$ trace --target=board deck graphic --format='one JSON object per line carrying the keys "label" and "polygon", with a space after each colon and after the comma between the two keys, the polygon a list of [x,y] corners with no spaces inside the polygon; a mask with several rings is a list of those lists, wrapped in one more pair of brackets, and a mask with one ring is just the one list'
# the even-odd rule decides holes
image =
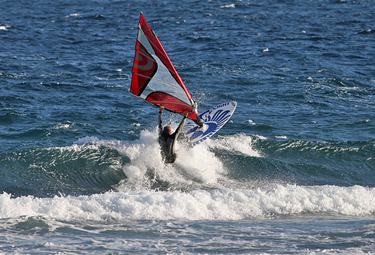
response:
{"label": "board deck graphic", "polygon": [[221,129],[229,120],[233,114],[236,108],[237,104],[234,100],[230,102],[222,103],[200,114],[200,118],[204,121],[204,126],[202,127],[197,126],[195,123],[190,122],[186,124],[184,131],[184,135],[190,144],[195,145],[200,143],[209,138]]}

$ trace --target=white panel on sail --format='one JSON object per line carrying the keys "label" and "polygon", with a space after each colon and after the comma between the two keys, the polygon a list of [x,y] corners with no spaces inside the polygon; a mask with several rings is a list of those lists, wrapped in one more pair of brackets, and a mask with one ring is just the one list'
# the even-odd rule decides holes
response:
{"label": "white panel on sail", "polygon": [[151,92],[157,91],[164,92],[179,99],[187,104],[191,105],[191,103],[185,92],[177,82],[159,58],[155,53],[153,48],[141,28],[139,28],[138,40],[148,52],[157,62],[157,70],[154,76],[152,77],[147,86],[140,96],[145,99]]}

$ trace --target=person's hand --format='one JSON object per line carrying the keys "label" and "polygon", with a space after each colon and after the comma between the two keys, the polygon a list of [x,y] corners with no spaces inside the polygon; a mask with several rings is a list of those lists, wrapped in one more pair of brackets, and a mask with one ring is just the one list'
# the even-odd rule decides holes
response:
{"label": "person's hand", "polygon": [[160,106],[159,111],[159,113],[162,113],[164,109],[164,107],[162,106]]}
{"label": "person's hand", "polygon": [[184,118],[187,118],[188,117],[188,113],[185,113]]}

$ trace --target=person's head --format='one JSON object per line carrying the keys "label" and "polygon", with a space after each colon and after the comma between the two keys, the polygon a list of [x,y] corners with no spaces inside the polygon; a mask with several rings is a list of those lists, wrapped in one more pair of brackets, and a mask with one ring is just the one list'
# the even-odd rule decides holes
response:
{"label": "person's head", "polygon": [[171,126],[168,125],[163,128],[163,133],[165,134],[172,135],[173,134],[173,130]]}

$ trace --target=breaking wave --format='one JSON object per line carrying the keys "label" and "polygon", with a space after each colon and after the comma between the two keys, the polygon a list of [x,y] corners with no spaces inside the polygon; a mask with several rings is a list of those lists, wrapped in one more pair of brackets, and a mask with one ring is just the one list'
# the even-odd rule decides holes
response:
{"label": "breaking wave", "polygon": [[374,178],[374,160],[372,156],[375,142],[325,143],[283,139],[277,140],[243,134],[219,137],[194,147],[181,144],[177,147],[178,158],[174,165],[163,165],[156,137],[156,131],[142,130],[139,139],[133,141],[103,140],[93,137],[85,137],[70,146],[26,149],[14,152],[2,153],[0,161],[2,176],[1,187],[4,193],[0,195],[0,217],[37,216],[78,220],[82,218],[96,220],[150,219],[223,220],[234,220],[261,217],[274,217],[290,215],[373,215],[375,211],[375,188],[364,186]]}
{"label": "breaking wave", "polygon": [[27,196],[12,198],[10,194],[0,194],[0,218],[8,218],[26,216],[40,216],[64,220],[78,220],[82,219],[99,221],[108,220],[124,220],[155,219],[162,220],[173,219],[196,220],[235,220],[262,217],[272,217],[294,215],[343,215],[358,216],[373,215],[375,211],[375,188],[367,188],[359,186],[348,187],[326,186],[314,186],[276,185],[272,187],[249,189],[229,189],[225,188],[208,190],[194,190],[189,192],[177,191],[167,191],[161,192],[149,190],[139,191],[108,192],[103,194],[95,194],[90,196],[41,198]]}

